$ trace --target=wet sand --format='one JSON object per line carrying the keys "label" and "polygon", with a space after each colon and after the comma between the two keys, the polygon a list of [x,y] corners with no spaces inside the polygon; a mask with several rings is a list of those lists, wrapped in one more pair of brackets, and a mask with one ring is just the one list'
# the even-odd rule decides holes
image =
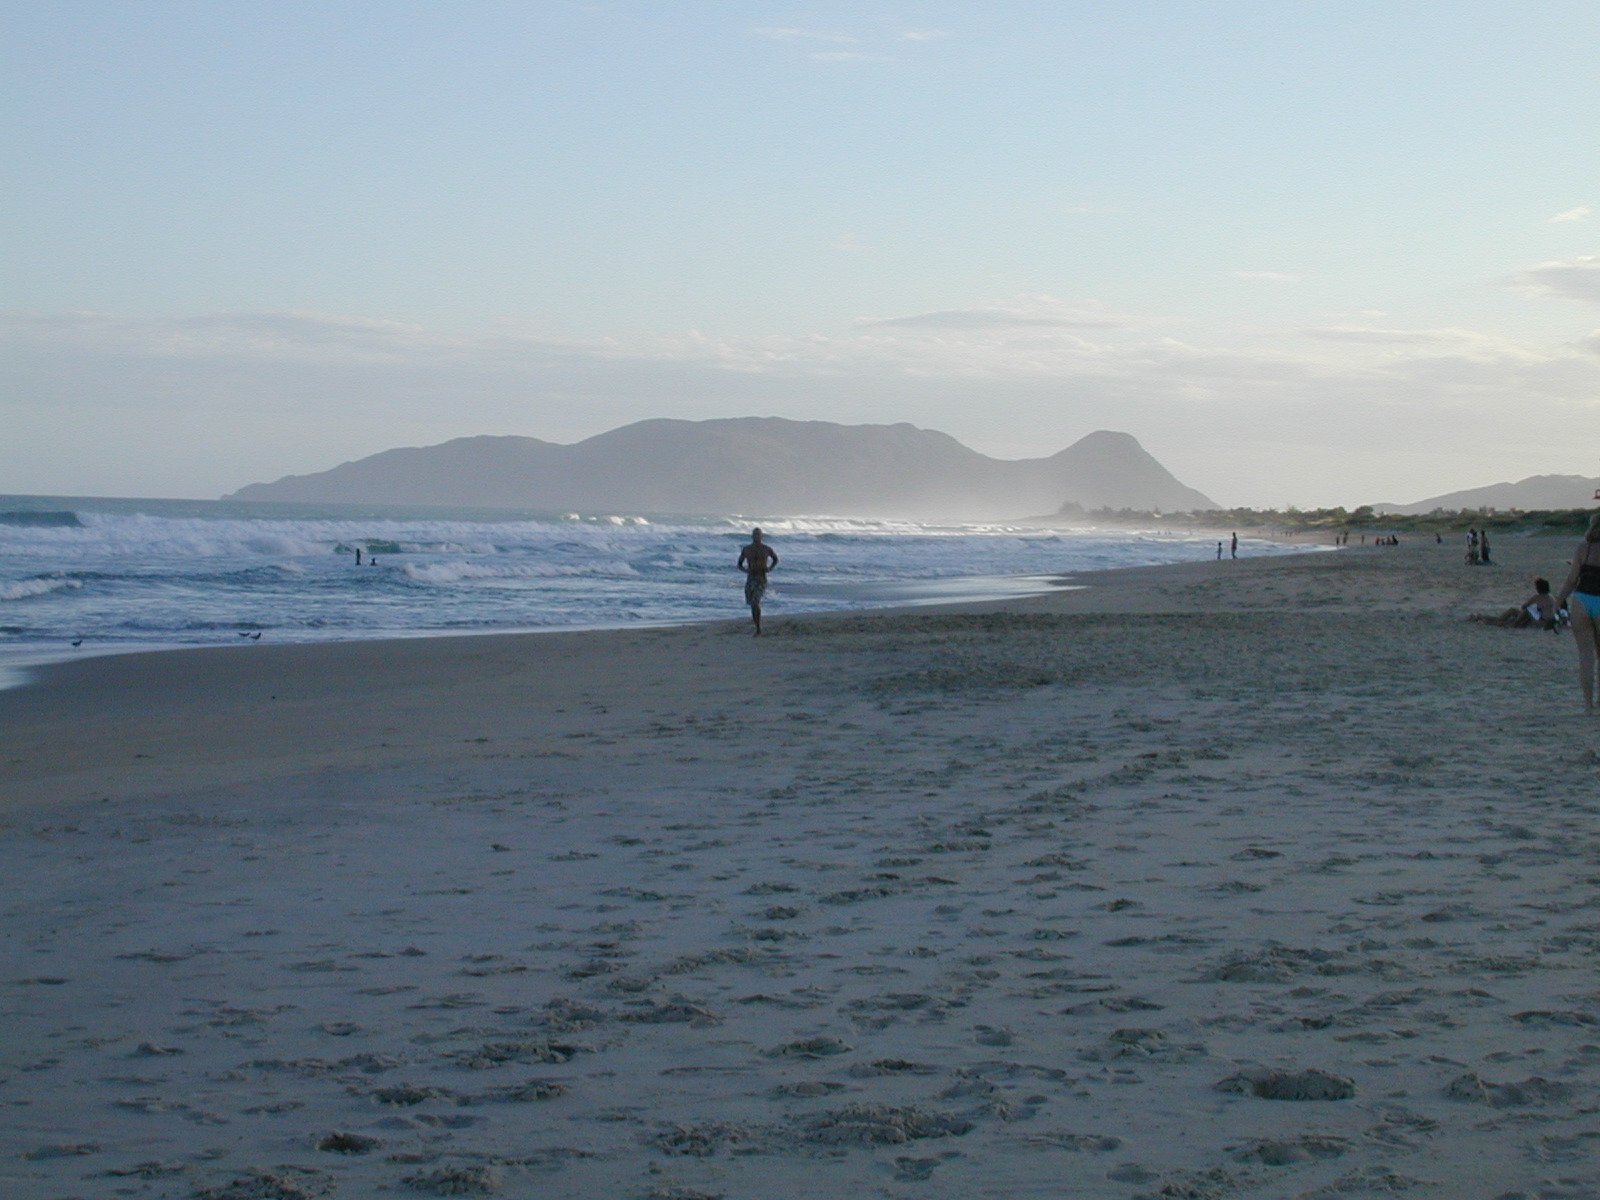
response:
{"label": "wet sand", "polygon": [[1497,568],[1465,568],[1458,546],[1429,544],[1084,575],[1081,589],[995,604],[828,618],[769,614],[769,636],[753,641],[742,622],[665,630],[184,651],[74,662],[0,697],[0,1192],[8,1197],[595,1196],[642,1197],[1588,1197],[1599,1193],[1600,1001],[1593,913],[1600,881],[1600,723],[1582,716],[1569,636],[1484,628],[1464,618],[1517,603],[1536,569],[1559,584],[1568,541],[1503,539]]}

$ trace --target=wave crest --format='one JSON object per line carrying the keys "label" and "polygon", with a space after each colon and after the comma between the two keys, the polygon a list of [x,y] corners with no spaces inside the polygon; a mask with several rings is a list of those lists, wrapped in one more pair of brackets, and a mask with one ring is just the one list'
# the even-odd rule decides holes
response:
{"label": "wave crest", "polygon": [[30,579],[8,584],[0,584],[0,601],[15,601],[45,595],[58,590],[82,588],[79,580],[61,577]]}

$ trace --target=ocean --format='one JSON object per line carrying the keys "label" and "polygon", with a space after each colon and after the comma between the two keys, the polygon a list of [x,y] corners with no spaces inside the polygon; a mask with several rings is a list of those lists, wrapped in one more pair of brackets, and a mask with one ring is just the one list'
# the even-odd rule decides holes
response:
{"label": "ocean", "polygon": [[[551,513],[0,495],[0,672],[89,653],[151,648],[235,644],[242,639],[299,642],[524,630],[554,630],[673,624],[748,616],[734,560],[757,522],[781,557],[764,606],[768,615],[1016,596],[1051,589],[1062,572],[1214,558],[1216,541],[1189,533],[1092,529],[1063,531],[999,525],[943,525],[822,517],[665,517],[634,514]],[[1252,556],[1294,548],[1251,540],[1241,547]]]}

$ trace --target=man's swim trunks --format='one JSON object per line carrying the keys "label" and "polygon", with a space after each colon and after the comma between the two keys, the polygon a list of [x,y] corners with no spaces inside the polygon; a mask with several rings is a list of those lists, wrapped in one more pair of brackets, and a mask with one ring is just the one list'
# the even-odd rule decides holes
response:
{"label": "man's swim trunks", "polygon": [[752,573],[747,576],[744,592],[746,603],[752,607],[758,606],[763,598],[767,584],[765,576]]}

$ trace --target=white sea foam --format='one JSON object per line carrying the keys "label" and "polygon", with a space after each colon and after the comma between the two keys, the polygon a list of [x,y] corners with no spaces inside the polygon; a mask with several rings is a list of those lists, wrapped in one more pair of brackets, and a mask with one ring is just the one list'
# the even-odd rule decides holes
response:
{"label": "white sea foam", "polygon": [[[373,637],[456,629],[543,628],[693,621],[739,615],[742,599],[734,561],[752,526],[760,523],[782,557],[771,597],[773,611],[830,610],[962,595],[964,599],[1047,586],[1038,579],[1070,571],[1211,557],[1215,545],[1194,537],[1109,531],[1054,531],[995,525],[961,526],[829,516],[682,518],[657,522],[629,513],[465,516],[448,512],[357,514],[345,509],[286,514],[226,503],[79,501],[56,505],[77,512],[78,526],[0,525],[0,600],[11,601],[0,629],[4,645],[66,645],[84,635],[96,641],[236,642],[236,631],[269,631],[273,641]],[[1251,542],[1251,553],[1273,553],[1277,547]],[[356,548],[373,552],[356,567]]]}
{"label": "white sea foam", "polygon": [[401,574],[415,582],[432,585],[451,585],[471,581],[492,581],[531,580],[583,577],[624,578],[637,576],[638,572],[627,562],[609,561],[577,563],[491,564],[449,561],[433,563],[406,563],[401,568]]}
{"label": "white sea foam", "polygon": [[82,586],[80,581],[66,578],[34,578],[11,583],[0,583],[0,601],[12,601],[28,599],[46,595],[52,592],[64,589],[75,589]]}

